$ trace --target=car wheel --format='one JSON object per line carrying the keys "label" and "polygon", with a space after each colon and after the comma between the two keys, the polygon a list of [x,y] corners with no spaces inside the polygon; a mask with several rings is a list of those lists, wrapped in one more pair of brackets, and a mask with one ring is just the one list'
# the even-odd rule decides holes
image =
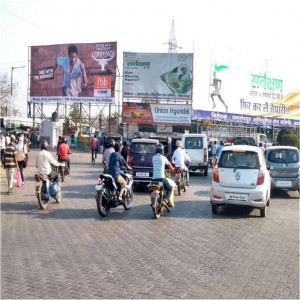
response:
{"label": "car wheel", "polygon": [[219,206],[217,204],[213,204],[211,205],[212,211],[213,214],[218,214]]}
{"label": "car wheel", "polygon": [[260,217],[265,217],[266,215],[266,207],[262,208],[260,210]]}
{"label": "car wheel", "polygon": [[267,199],[267,206],[271,205],[270,204],[270,192]]}

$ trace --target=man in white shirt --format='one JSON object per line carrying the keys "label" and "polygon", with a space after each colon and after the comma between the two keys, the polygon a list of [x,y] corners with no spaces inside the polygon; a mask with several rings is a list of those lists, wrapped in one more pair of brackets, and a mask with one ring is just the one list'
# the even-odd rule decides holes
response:
{"label": "man in white shirt", "polygon": [[174,162],[176,168],[179,168],[185,171],[186,173],[187,182],[186,183],[187,187],[189,184],[189,174],[188,169],[185,164],[185,162],[190,162],[191,160],[187,154],[182,148],[182,144],[180,140],[179,139],[176,143],[177,147],[178,147],[174,152],[173,156],[172,157],[172,162]]}
{"label": "man in white shirt", "polygon": [[58,176],[57,172],[52,170],[52,166],[60,166],[61,164],[56,161],[53,157],[50,152],[47,151],[48,145],[47,141],[42,141],[41,144],[41,150],[38,154],[36,160],[36,166],[38,169],[38,171],[42,173],[47,174],[50,180],[57,180]]}
{"label": "man in white shirt", "polygon": [[172,172],[174,169],[171,164],[168,160],[163,154],[164,154],[164,147],[162,144],[158,144],[156,150],[156,155],[152,157],[153,169],[153,175],[152,180],[155,181],[162,181],[165,189],[166,189],[167,193],[165,200],[167,205],[172,193],[172,187],[169,183],[167,179],[165,177],[165,164],[169,167]]}
{"label": "man in white shirt", "polygon": [[4,151],[6,147],[5,137],[4,137],[2,132],[0,132],[0,143],[1,159],[1,164],[2,166],[3,159]]}
{"label": "man in white shirt", "polygon": [[110,140],[109,143],[109,148],[106,149],[103,154],[103,161],[102,161],[104,165],[104,170],[103,172],[104,174],[107,173],[109,165],[109,159],[111,154],[115,152],[114,145],[115,147],[115,142],[114,140]]}

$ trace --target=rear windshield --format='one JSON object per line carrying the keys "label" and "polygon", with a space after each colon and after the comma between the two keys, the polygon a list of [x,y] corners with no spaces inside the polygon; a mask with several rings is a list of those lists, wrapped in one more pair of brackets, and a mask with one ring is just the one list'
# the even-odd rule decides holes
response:
{"label": "rear windshield", "polygon": [[185,140],[185,149],[203,149],[203,138],[201,137],[186,137]]}
{"label": "rear windshield", "polygon": [[269,151],[267,159],[269,162],[278,163],[286,163],[284,162],[291,163],[295,163],[299,162],[299,153],[297,150],[289,149],[275,149]]}
{"label": "rear windshield", "polygon": [[154,143],[132,143],[131,146],[130,153],[133,154],[155,154],[156,152],[156,144]]}
{"label": "rear windshield", "polygon": [[218,162],[220,168],[234,168],[253,169],[258,169],[260,165],[259,162],[258,154],[256,152],[242,151],[222,151],[221,154],[220,158],[219,163]]}

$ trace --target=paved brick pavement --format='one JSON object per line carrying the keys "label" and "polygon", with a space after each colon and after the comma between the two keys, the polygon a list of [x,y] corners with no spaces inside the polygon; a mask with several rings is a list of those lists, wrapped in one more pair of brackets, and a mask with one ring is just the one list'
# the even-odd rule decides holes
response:
{"label": "paved brick pavement", "polygon": [[121,207],[112,209],[108,218],[101,218],[98,214],[94,197],[94,186],[101,167],[98,162],[93,166],[90,162],[90,154],[73,151],[71,173],[63,184],[63,199],[60,204],[50,203],[47,211],[40,210],[34,194],[34,159],[36,152],[31,150],[29,167],[25,169],[25,185],[19,189],[15,188],[13,196],[6,196],[6,178],[1,170],[1,298],[86,298],[265,298],[299,298],[299,200],[296,194],[281,192],[273,195],[266,219],[259,217],[259,211],[243,207],[223,207],[219,216],[212,215],[209,200],[211,172],[208,177],[191,175],[191,183],[186,194],[175,197],[175,208],[157,220],[153,219],[148,192],[141,188],[135,189],[133,209],[126,211]]}

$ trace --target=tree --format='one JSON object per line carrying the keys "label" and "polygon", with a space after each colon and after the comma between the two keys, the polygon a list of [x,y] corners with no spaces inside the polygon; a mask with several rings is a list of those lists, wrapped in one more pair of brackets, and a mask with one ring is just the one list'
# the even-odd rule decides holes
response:
{"label": "tree", "polygon": [[279,132],[277,138],[277,143],[280,145],[284,145],[283,143],[282,136],[286,134],[290,134],[290,133],[289,129],[285,128],[282,128]]}
{"label": "tree", "polygon": [[291,134],[284,134],[282,137],[282,145],[289,146],[299,147],[299,139],[297,135]]}
{"label": "tree", "polygon": [[15,115],[19,114],[19,110],[16,107],[13,102],[13,97],[11,96],[11,92],[12,90],[14,95],[15,94],[18,86],[17,82],[13,84],[12,89],[11,86],[11,82],[9,78],[7,73],[0,72],[0,109],[1,107],[0,114],[2,116],[6,116],[10,115],[10,109],[12,109],[12,115]]}

